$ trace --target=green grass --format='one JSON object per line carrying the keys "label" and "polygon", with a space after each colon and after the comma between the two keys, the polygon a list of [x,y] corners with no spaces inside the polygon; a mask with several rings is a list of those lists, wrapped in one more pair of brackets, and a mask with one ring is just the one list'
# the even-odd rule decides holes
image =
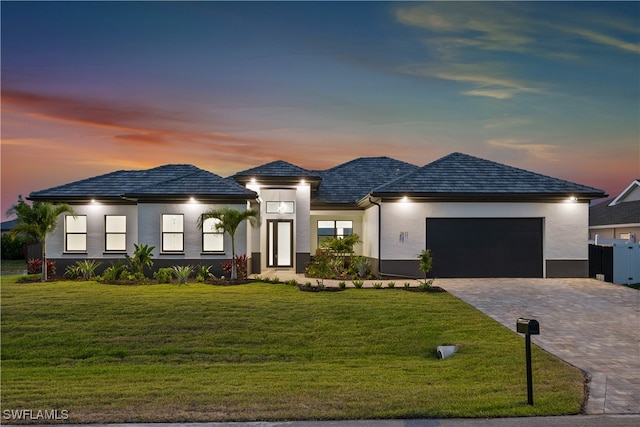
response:
{"label": "green grass", "polygon": [[[534,346],[533,351],[535,406],[527,406],[523,339],[447,293],[430,294],[391,290],[348,290],[337,293],[307,293],[290,286],[261,284],[221,287],[201,284],[179,285],[117,286],[86,282],[16,284],[14,278],[2,278],[2,410],[27,408],[68,410],[70,423],[119,422],[332,419],[442,417],[489,417],[578,414],[584,397],[582,373]],[[441,344],[457,344],[460,351],[445,360],[437,360],[435,350]]]}
{"label": "green grass", "polygon": [[1,274],[5,276],[8,275],[20,275],[24,274],[27,269],[27,264],[25,260],[8,260],[2,259],[0,266]]}

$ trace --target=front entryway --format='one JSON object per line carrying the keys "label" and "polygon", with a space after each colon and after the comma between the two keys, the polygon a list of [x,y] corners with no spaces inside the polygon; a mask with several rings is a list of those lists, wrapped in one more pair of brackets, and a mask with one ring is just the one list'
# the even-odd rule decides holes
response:
{"label": "front entryway", "polygon": [[267,220],[267,267],[293,267],[293,220]]}

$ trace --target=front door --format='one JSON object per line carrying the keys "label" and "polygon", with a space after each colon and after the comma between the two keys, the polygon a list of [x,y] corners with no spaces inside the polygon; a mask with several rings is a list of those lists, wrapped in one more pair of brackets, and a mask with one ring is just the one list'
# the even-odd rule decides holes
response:
{"label": "front door", "polygon": [[267,246],[268,254],[267,261],[268,267],[293,267],[293,220],[267,220]]}

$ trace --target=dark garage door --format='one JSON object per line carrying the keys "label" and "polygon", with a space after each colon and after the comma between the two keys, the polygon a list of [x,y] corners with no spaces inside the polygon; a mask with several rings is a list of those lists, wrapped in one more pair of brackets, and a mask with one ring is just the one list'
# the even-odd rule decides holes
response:
{"label": "dark garage door", "polygon": [[426,223],[427,234],[426,238],[427,248],[431,250],[433,261],[433,268],[430,276],[443,278],[484,277],[542,277],[542,218],[427,218]]}

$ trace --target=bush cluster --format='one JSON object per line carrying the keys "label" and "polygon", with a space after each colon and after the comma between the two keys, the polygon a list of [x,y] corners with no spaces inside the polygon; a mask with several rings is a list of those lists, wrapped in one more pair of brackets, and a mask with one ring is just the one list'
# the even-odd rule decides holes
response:
{"label": "bush cluster", "polygon": [[370,264],[369,260],[365,257],[361,256],[356,256],[353,248],[356,244],[361,242],[358,234],[352,234],[343,238],[326,239],[320,246],[305,269],[305,276],[322,279],[363,279],[371,277]]}

